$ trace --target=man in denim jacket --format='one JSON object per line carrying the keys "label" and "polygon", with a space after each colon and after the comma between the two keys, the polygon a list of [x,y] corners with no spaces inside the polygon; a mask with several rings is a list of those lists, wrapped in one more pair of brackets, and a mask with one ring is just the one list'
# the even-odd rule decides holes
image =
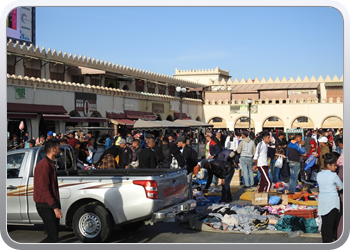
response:
{"label": "man in denim jacket", "polygon": [[290,193],[295,193],[298,179],[298,176],[300,171],[300,167],[301,157],[307,155],[304,147],[301,147],[304,145],[304,141],[302,141],[302,135],[300,134],[296,134],[294,139],[292,139],[289,143],[287,147],[287,158],[289,162],[290,171],[289,192]]}

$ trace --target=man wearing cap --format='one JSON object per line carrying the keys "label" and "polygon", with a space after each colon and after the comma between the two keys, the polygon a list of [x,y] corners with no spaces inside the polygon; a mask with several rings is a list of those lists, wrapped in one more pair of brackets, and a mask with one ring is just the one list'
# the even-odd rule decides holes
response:
{"label": "man wearing cap", "polygon": [[79,142],[74,136],[74,132],[73,131],[69,131],[68,136],[69,140],[68,138],[68,145],[69,145],[74,149],[76,146],[77,144],[78,146]]}
{"label": "man wearing cap", "polygon": [[256,149],[254,141],[252,140],[248,137],[248,132],[246,131],[241,132],[242,140],[238,147],[237,152],[240,156],[240,160],[243,172],[244,180],[245,187],[250,187],[254,185],[254,177],[252,169],[253,165],[253,158],[255,153],[255,149]]}
{"label": "man wearing cap", "polygon": [[34,139],[30,139],[28,142],[28,144],[29,148],[34,147],[35,147],[36,142],[35,141]]}
{"label": "man wearing cap", "polygon": [[52,135],[55,134],[51,131],[50,130],[47,134],[47,136],[46,140],[48,141],[52,141],[54,136]]}
{"label": "man wearing cap", "polygon": [[329,148],[327,144],[328,140],[327,137],[323,136],[324,137],[320,137],[318,141],[321,148],[320,153],[319,164],[320,162],[320,170],[324,170],[325,168],[324,162],[324,158],[327,153],[330,153]]}
{"label": "man wearing cap", "polygon": [[132,151],[126,144],[126,140],[124,139],[120,139],[119,142],[120,147],[119,162],[119,168],[126,169],[128,168],[128,166],[132,161]]}

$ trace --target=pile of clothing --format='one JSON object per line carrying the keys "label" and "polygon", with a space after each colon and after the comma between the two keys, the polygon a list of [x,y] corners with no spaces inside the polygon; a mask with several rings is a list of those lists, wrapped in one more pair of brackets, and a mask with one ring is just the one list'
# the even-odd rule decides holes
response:
{"label": "pile of clothing", "polygon": [[244,231],[245,233],[249,233],[253,231],[264,230],[275,230],[274,226],[269,224],[269,220],[276,220],[280,218],[278,216],[270,215],[263,215],[266,211],[262,209],[258,206],[247,205],[247,206],[242,205],[222,204],[213,204],[208,208],[209,214],[201,221],[205,224],[215,229],[227,231]]}
{"label": "pile of clothing", "polygon": [[214,229],[226,231],[241,231],[247,234],[249,234],[254,231],[267,230],[274,230],[290,232],[293,231],[301,231],[305,233],[314,233],[319,232],[320,221],[316,218],[307,219],[300,217],[288,215],[284,216],[284,211],[292,209],[300,209],[315,208],[311,207],[294,205],[282,206],[273,206],[274,208],[270,206],[263,207],[251,205],[216,204],[213,204],[207,208],[207,214],[199,218],[203,224],[207,225]]}
{"label": "pile of clothing", "polygon": [[268,211],[271,214],[282,216],[284,215],[285,211],[292,210],[296,210],[313,209],[317,208],[317,206],[295,205],[297,204],[289,204],[287,205],[279,205],[267,206],[263,207],[263,209]]}

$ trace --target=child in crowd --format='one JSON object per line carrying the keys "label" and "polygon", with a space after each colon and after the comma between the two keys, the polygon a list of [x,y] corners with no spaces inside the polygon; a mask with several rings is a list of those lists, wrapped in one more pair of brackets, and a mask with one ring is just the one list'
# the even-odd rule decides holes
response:
{"label": "child in crowd", "polygon": [[336,229],[336,222],[338,214],[340,210],[340,201],[339,196],[337,190],[343,190],[343,184],[336,172],[337,166],[337,157],[330,153],[326,153],[324,160],[324,164],[325,168],[317,174],[317,181],[319,185],[318,211],[318,215],[322,217],[322,224],[321,231],[322,239],[323,243],[330,243],[334,241],[334,233]]}

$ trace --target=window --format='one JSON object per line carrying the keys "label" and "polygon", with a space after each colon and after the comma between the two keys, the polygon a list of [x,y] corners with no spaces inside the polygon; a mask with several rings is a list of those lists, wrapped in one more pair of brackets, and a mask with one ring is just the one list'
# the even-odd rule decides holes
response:
{"label": "window", "polygon": [[150,93],[155,93],[155,84],[153,83],[147,83],[147,92]]}
{"label": "window", "polygon": [[162,85],[158,85],[158,93],[162,95],[165,95],[166,93],[166,86]]}
{"label": "window", "polygon": [[12,75],[16,74],[15,73],[15,66],[11,65],[7,65],[7,74]]}
{"label": "window", "polygon": [[71,75],[71,82],[78,83],[84,83],[84,76],[75,75]]}
{"label": "window", "polygon": [[21,153],[17,154],[7,155],[7,178],[18,178],[21,167],[25,154],[26,153]]}
{"label": "window", "polygon": [[216,117],[212,119],[212,122],[222,122],[222,118],[218,117]]}
{"label": "window", "polygon": [[62,73],[50,72],[50,79],[53,80],[60,81],[64,81],[64,74]]}
{"label": "window", "polygon": [[90,78],[90,85],[99,86],[100,80],[98,79]]}
{"label": "window", "polygon": [[140,92],[144,92],[144,81],[142,80],[135,80],[136,86],[136,91]]}
{"label": "window", "polygon": [[303,123],[308,123],[308,118],[306,117],[300,117],[296,119],[298,121],[296,122]]}
{"label": "window", "polygon": [[171,96],[175,96],[175,87],[173,86],[169,86],[169,95]]}
{"label": "window", "polygon": [[29,68],[25,68],[25,76],[39,78],[41,78],[41,70],[38,70]]}

